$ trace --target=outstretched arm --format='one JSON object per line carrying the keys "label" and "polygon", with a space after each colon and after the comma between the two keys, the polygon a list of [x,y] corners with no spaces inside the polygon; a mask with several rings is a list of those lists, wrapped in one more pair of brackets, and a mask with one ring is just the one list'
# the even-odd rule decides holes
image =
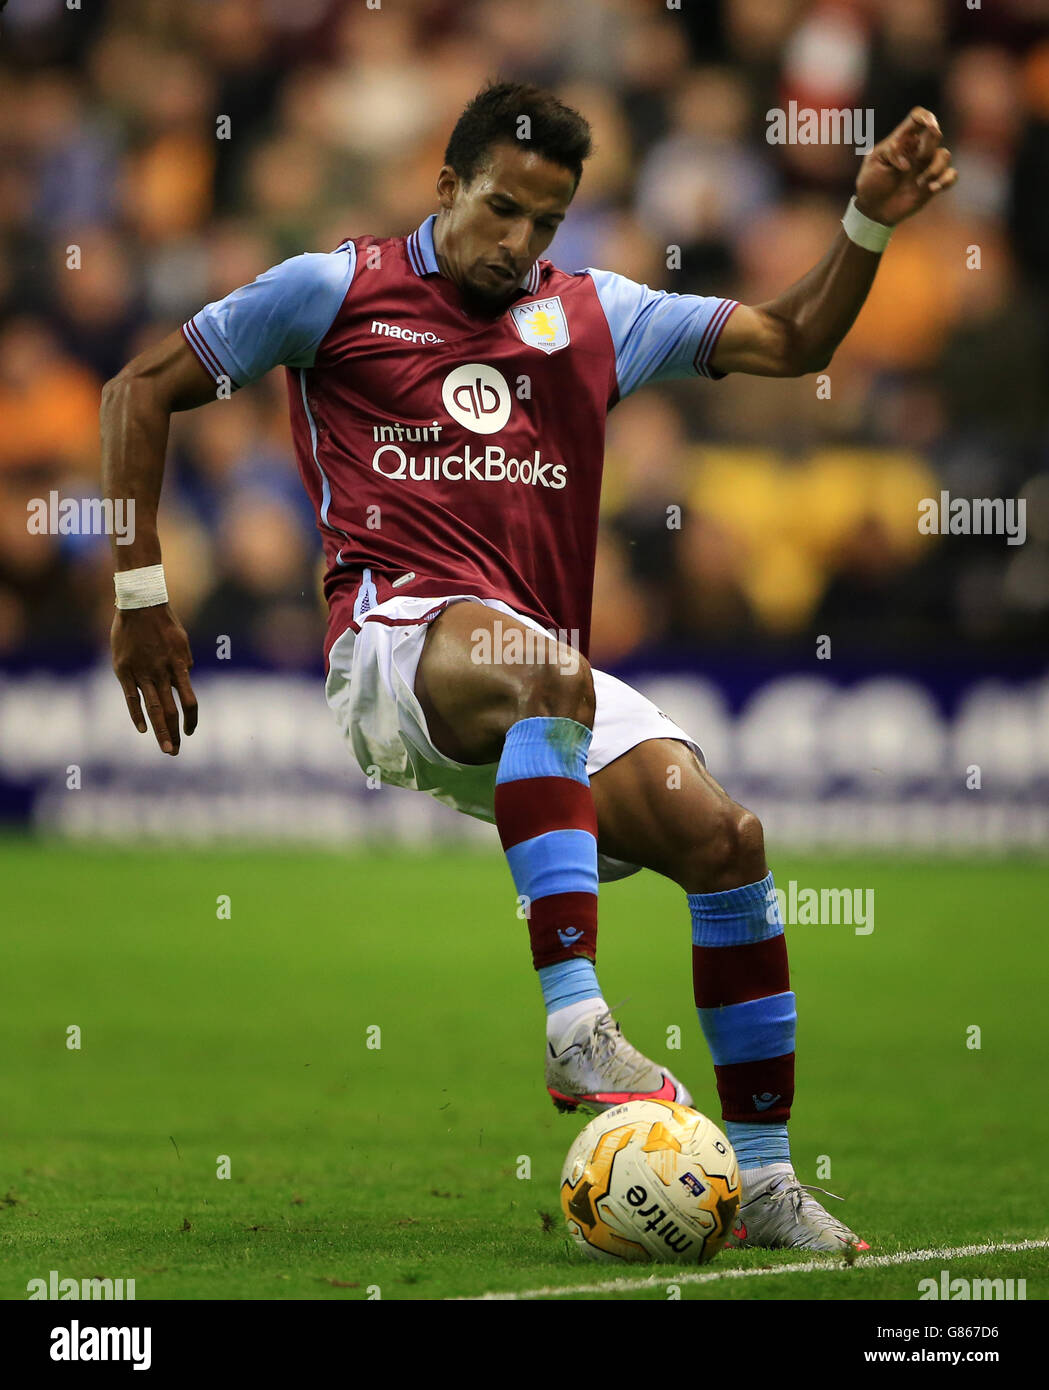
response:
{"label": "outstretched arm", "polygon": [[[710,363],[716,371],[779,377],[799,376],[825,369],[856,318],[868,294],[880,260],[880,252],[858,244],[847,232],[863,237],[872,230],[847,213],[848,224],[839,231],[823,259],[799,281],[770,302],[756,306],[739,305],[725,323]],[[888,229],[918,211],[936,194],[951,187],[958,180],[935,115],[917,106],[887,139],[875,146],[865,157],[856,181],[855,210],[862,218]]]}

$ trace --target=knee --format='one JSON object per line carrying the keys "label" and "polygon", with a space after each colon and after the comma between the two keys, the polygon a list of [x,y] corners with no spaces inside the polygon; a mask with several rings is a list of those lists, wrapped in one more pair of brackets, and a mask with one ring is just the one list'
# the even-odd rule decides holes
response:
{"label": "knee", "polygon": [[530,664],[523,673],[519,684],[517,718],[542,717],[569,718],[592,729],[596,710],[596,702],[591,668],[586,659],[572,649],[559,645],[550,649],[546,659]]}
{"label": "knee", "polygon": [[719,892],[759,881],[768,874],[762,825],[755,815],[736,803],[727,800],[720,804],[709,825],[706,834],[693,838],[683,856],[680,867],[679,881],[687,893]]}

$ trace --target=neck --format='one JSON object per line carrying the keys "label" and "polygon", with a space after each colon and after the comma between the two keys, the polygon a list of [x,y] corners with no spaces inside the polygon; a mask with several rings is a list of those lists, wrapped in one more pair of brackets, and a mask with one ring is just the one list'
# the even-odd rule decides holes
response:
{"label": "neck", "polygon": [[439,269],[442,275],[455,282],[455,278],[451,271],[449,262],[442,249],[444,241],[444,233],[443,210],[437,213],[433,228],[433,240],[435,254]]}

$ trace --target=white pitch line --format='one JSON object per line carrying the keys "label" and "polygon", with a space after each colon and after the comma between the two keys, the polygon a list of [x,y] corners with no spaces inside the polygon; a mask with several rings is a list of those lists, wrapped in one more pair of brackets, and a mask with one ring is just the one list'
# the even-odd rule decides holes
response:
{"label": "white pitch line", "polygon": [[[669,1274],[638,1279],[620,1278],[602,1283],[571,1286],[555,1286],[519,1292],[491,1292],[472,1297],[461,1296],[457,1301],[512,1301],[613,1291],[634,1291],[673,1284],[696,1285],[733,1279],[801,1274],[847,1267],[844,1262],[831,1257],[803,1263],[752,1269],[731,1269],[698,1273]],[[885,1268],[938,1259],[945,1260],[1049,1248],[1049,1239],[1016,1243],[975,1245],[904,1252],[888,1255],[858,1255],[851,1269]]]}

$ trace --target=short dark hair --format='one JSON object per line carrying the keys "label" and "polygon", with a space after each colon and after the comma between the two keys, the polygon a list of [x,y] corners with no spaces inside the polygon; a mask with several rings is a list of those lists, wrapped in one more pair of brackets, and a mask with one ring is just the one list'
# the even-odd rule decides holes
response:
{"label": "short dark hair", "polygon": [[[578,112],[561,102],[552,92],[530,83],[495,81],[489,83],[468,104],[457,121],[446,147],[444,162],[452,167],[465,184],[469,184],[486,164],[492,145],[499,143],[519,144],[572,172],[578,187],[584,162],[593,151],[590,125]],[[528,117],[528,139],[521,136],[521,116]]]}

